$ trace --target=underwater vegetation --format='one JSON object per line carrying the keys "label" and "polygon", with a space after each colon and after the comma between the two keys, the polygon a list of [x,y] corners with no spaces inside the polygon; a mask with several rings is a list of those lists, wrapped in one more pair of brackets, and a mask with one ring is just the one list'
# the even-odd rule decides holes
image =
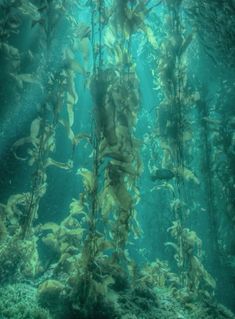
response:
{"label": "underwater vegetation", "polygon": [[234,62],[235,44],[235,1],[143,0],[0,0],[0,159],[1,167],[0,190],[0,319],[200,319],[234,319],[235,281],[235,68]]}

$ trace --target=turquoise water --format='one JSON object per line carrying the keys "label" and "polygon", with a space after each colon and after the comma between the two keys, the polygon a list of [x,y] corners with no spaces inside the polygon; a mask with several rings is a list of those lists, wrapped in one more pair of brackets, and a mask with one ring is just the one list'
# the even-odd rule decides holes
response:
{"label": "turquoise water", "polygon": [[234,318],[235,240],[235,200],[234,181],[235,159],[235,82],[234,71],[235,5],[233,1],[175,0],[154,1],[128,0],[107,1],[39,0],[23,1],[0,1],[0,159],[1,167],[0,190],[0,319],[53,318],[59,319],[82,318],[111,319],[176,318]]}

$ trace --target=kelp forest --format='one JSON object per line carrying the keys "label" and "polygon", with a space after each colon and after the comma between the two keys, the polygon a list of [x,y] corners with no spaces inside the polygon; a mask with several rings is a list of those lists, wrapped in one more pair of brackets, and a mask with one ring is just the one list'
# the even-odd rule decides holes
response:
{"label": "kelp forest", "polygon": [[235,0],[0,0],[0,266],[0,319],[234,319],[235,305],[235,12]]}

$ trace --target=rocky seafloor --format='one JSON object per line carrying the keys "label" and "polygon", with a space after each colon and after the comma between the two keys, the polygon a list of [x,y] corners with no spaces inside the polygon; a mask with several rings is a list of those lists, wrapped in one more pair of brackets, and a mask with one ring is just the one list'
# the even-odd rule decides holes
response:
{"label": "rocky seafloor", "polygon": [[90,308],[87,302],[83,309],[72,304],[67,296],[61,291],[50,291],[43,298],[39,294],[38,289],[31,284],[25,283],[16,283],[14,284],[8,284],[0,288],[0,319],[97,319],[194,319],[235,319],[235,317],[230,310],[215,301],[215,299],[205,295],[200,297],[195,298],[184,292],[168,288],[158,288],[152,289],[145,287],[137,287],[125,290],[118,293],[111,290],[102,298],[98,298]]}

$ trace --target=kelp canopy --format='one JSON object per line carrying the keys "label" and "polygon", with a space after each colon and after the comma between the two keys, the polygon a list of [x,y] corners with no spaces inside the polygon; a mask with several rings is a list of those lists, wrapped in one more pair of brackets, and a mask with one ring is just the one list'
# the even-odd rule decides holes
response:
{"label": "kelp canopy", "polygon": [[234,69],[235,1],[145,0],[79,0],[0,0],[0,105],[0,154],[1,168],[0,191],[0,319],[30,318],[139,319],[190,318],[224,319],[234,318],[235,240],[235,74]]}

